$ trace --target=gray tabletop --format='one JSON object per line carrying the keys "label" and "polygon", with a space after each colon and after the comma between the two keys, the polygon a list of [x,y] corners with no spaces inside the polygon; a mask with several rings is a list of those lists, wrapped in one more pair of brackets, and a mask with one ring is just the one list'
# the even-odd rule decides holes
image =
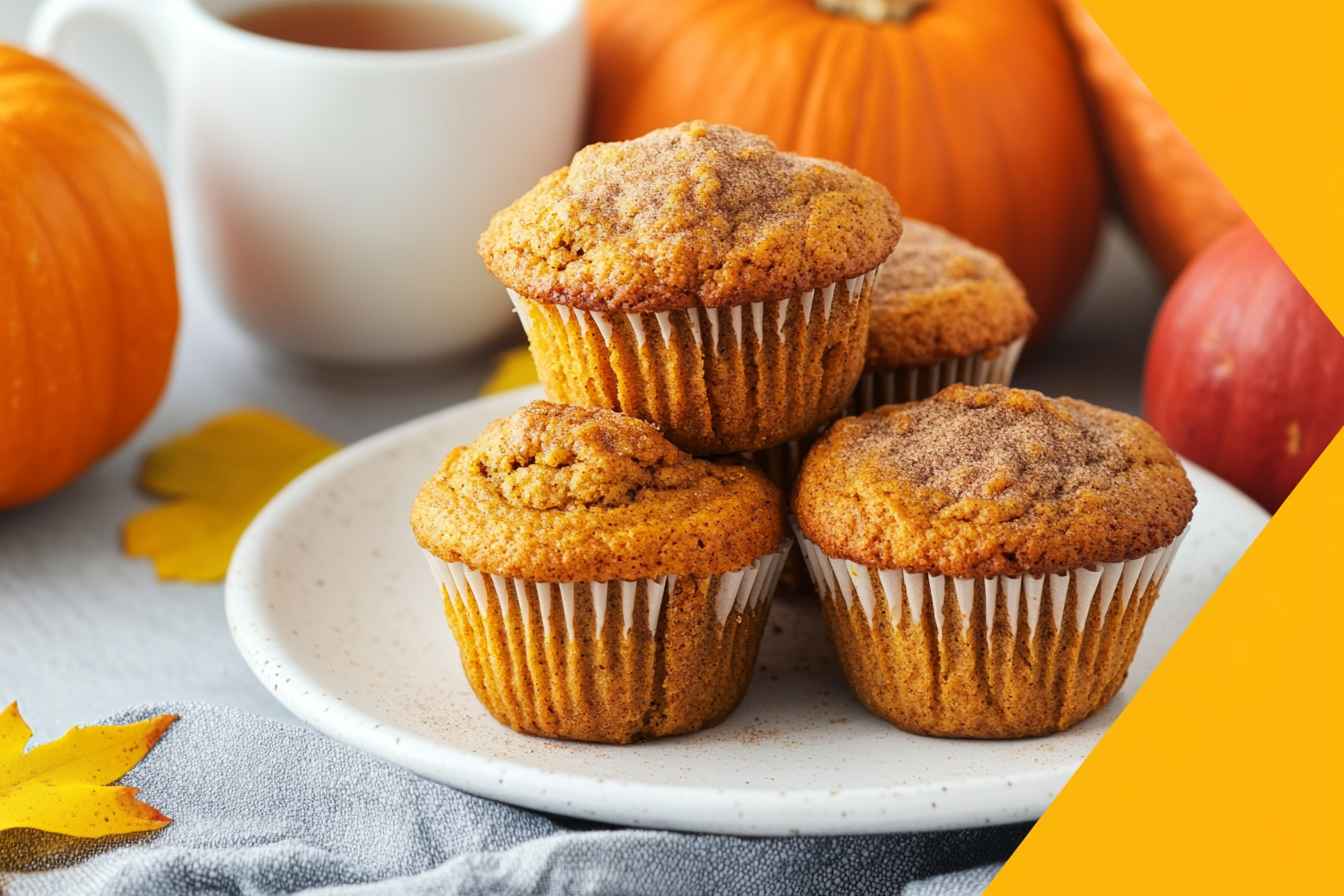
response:
{"label": "gray tabletop", "polygon": [[[222,587],[157,582],[149,563],[123,556],[118,542],[121,522],[151,502],[133,486],[138,464],[148,446],[240,405],[275,409],[339,440],[353,441],[401,421],[468,399],[477,392],[499,347],[435,367],[393,370],[316,369],[260,350],[217,311],[215,303],[190,270],[181,271],[184,317],[171,384],[156,413],[138,436],[67,489],[35,505],[0,514],[0,705],[17,698],[40,740],[55,737],[72,724],[92,722],[132,705],[193,700],[215,702],[281,718],[288,715],[252,677],[230,642],[225,620]],[[1137,413],[1144,347],[1161,292],[1153,271],[1121,230],[1109,228],[1087,287],[1072,316],[1050,342],[1025,356],[1017,382],[1054,394],[1069,394]],[[100,33],[76,34],[66,59],[124,107],[156,148],[162,145],[161,104],[146,62],[135,44]],[[0,40],[18,41],[35,0],[11,0],[0,8]]]}

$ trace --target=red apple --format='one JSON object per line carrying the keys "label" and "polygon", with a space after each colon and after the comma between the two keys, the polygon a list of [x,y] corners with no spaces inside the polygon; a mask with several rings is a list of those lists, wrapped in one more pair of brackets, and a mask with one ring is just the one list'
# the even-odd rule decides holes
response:
{"label": "red apple", "polygon": [[1278,507],[1344,424],[1344,339],[1255,227],[1248,224],[1227,233],[1202,252],[1174,283],[1156,321],[1148,350],[1144,388],[1145,415],[1176,451],[1232,482],[1271,511]]}

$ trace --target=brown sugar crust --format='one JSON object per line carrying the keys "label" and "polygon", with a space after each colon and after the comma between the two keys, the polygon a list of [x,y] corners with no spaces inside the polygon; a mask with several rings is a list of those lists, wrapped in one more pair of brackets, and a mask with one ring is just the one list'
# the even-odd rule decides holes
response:
{"label": "brown sugar crust", "polygon": [[900,209],[882,185],[842,165],[778,151],[768,139],[728,126],[695,121],[654,131],[633,141],[593,144],[577,152],[570,165],[543,178],[531,191],[495,216],[477,246],[488,269],[507,286],[532,300],[598,310],[645,312],[694,307],[721,307],[780,298],[832,284],[877,268],[901,237]]}
{"label": "brown sugar crust", "polygon": [[867,360],[868,369],[875,370],[927,364],[953,357],[964,357],[1006,345],[1027,335],[1036,319],[1022,286],[1000,258],[936,226],[906,218],[902,238],[882,269],[873,292]]}
{"label": "brown sugar crust", "polygon": [[806,457],[793,507],[802,531],[828,554],[871,566],[963,577],[1057,573],[1141,556],[1173,541],[1189,524],[1195,503],[1194,491],[1179,461],[1151,427],[1134,417],[1069,398],[1049,399],[1037,392],[1004,387],[952,385],[928,401],[886,406],[863,416],[840,419]]}
{"label": "brown sugar crust", "polygon": [[716,574],[736,570],[777,549],[785,534],[781,494],[763,475],[746,467],[694,459],[667,442],[652,425],[606,410],[574,407],[537,401],[489,425],[475,442],[450,451],[440,471],[423,486],[412,509],[412,527],[421,546],[445,561],[457,561],[482,572],[541,581],[633,580],[670,574]]}

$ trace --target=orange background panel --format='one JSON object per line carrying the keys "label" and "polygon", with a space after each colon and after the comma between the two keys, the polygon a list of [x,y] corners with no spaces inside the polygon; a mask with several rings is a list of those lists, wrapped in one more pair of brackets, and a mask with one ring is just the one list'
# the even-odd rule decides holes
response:
{"label": "orange background panel", "polygon": [[1201,0],[1085,0],[1086,7],[1309,291],[1344,331],[1344,265],[1340,259],[1344,233],[1344,24],[1344,3],[1328,0],[1271,4]]}
{"label": "orange background panel", "polygon": [[1034,828],[989,888],[989,895],[1075,893],[1344,893],[1344,713],[1344,666],[1344,586],[1327,578],[1339,563],[1344,510],[1344,436],[1339,435]]}
{"label": "orange background panel", "polygon": [[[1344,590],[1344,438],[1341,433],[1295,491],[991,885],[990,896],[1051,893],[1344,892]],[[1334,322],[1344,327],[1344,4],[1324,2],[1260,6],[1192,0],[1175,3],[1091,0],[1085,4]]]}

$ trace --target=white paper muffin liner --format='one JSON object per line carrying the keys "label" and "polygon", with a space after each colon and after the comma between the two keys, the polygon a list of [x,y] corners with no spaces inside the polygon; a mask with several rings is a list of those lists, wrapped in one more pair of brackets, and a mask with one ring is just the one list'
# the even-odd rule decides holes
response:
{"label": "white paper muffin liner", "polygon": [[675,322],[685,322],[696,344],[715,351],[729,338],[740,350],[754,334],[755,345],[763,346],[772,341],[782,343],[790,310],[795,307],[806,325],[810,325],[814,313],[829,322],[834,302],[857,299],[864,290],[870,290],[880,271],[880,267],[863,274],[819,289],[808,290],[795,297],[731,306],[727,308],[691,308],[668,311],[633,313],[595,311],[566,305],[534,302],[509,289],[508,293],[526,333],[531,336],[531,315],[537,306],[553,307],[562,320],[575,319],[582,330],[595,329],[610,349],[615,321],[624,320],[634,334],[637,344],[643,346],[648,339],[659,339],[665,344],[671,344]]}
{"label": "white paper muffin liner", "polygon": [[959,618],[961,635],[967,635],[974,618],[975,594],[981,593],[987,632],[993,629],[998,605],[1003,604],[1010,636],[1015,638],[1022,623],[1033,637],[1043,610],[1051,615],[1056,633],[1061,630],[1071,586],[1076,596],[1073,606],[1077,630],[1083,630],[1094,603],[1099,605],[1098,619],[1104,621],[1111,610],[1123,614],[1132,600],[1140,600],[1152,584],[1160,587],[1184,538],[1185,532],[1167,545],[1135,559],[1106,563],[1056,574],[972,578],[952,577],[899,570],[877,570],[845,559],[830,557],[794,526],[803,557],[819,594],[824,598],[844,602],[847,612],[857,600],[870,626],[874,625],[876,600],[884,600],[893,626],[905,615],[918,625],[926,609],[931,612],[940,638]]}
{"label": "white paper muffin liner", "polygon": [[1009,384],[1026,341],[1024,337],[1006,345],[961,358],[949,358],[932,364],[866,372],[861,377],[852,397],[850,407],[852,413],[865,413],[883,405],[920,400],[931,397],[943,388],[954,383],[962,383],[970,385]]}
{"label": "white paper muffin liner", "polygon": [[721,308],[696,307],[644,313],[592,310],[533,300],[512,291],[510,295],[527,334],[542,383],[552,400],[616,410],[656,424],[670,441],[694,455],[723,455],[756,450],[789,440],[842,413],[862,372],[870,296],[879,270],[875,270],[797,295]]}
{"label": "white paper muffin liner", "polygon": [[769,448],[748,452],[743,452],[740,456],[757,467],[777,486],[787,494],[790,492],[801,468],[802,462],[814,439],[794,440]]}
{"label": "white paper muffin liner", "polygon": [[446,562],[426,552],[466,676],[478,700],[499,722],[526,734],[614,744],[689,732],[715,723],[734,709],[748,686],[771,601],[791,540],[785,540],[772,552],[739,569],[718,575],[671,575],[627,581],[538,581],[484,573],[463,563]]}
{"label": "white paper muffin liner", "polygon": [[[518,614],[529,637],[549,637],[560,632],[559,620],[554,619],[558,603],[566,638],[575,640],[576,602],[583,597],[591,598],[596,637],[600,635],[607,619],[620,620],[623,636],[628,636],[639,626],[645,626],[650,637],[656,635],[664,603],[675,595],[678,578],[675,574],[640,580],[538,582],[528,579],[483,573],[460,562],[448,562],[424,550],[433,577],[448,598],[461,603],[473,601],[481,618],[488,618],[491,604],[497,605],[503,620]],[[721,627],[733,611],[743,612],[770,603],[792,541],[787,538],[775,552],[763,556],[744,568],[718,575],[714,603],[717,620]],[[636,614],[639,598],[643,596],[643,613]],[[531,613],[534,598],[539,613]]]}

